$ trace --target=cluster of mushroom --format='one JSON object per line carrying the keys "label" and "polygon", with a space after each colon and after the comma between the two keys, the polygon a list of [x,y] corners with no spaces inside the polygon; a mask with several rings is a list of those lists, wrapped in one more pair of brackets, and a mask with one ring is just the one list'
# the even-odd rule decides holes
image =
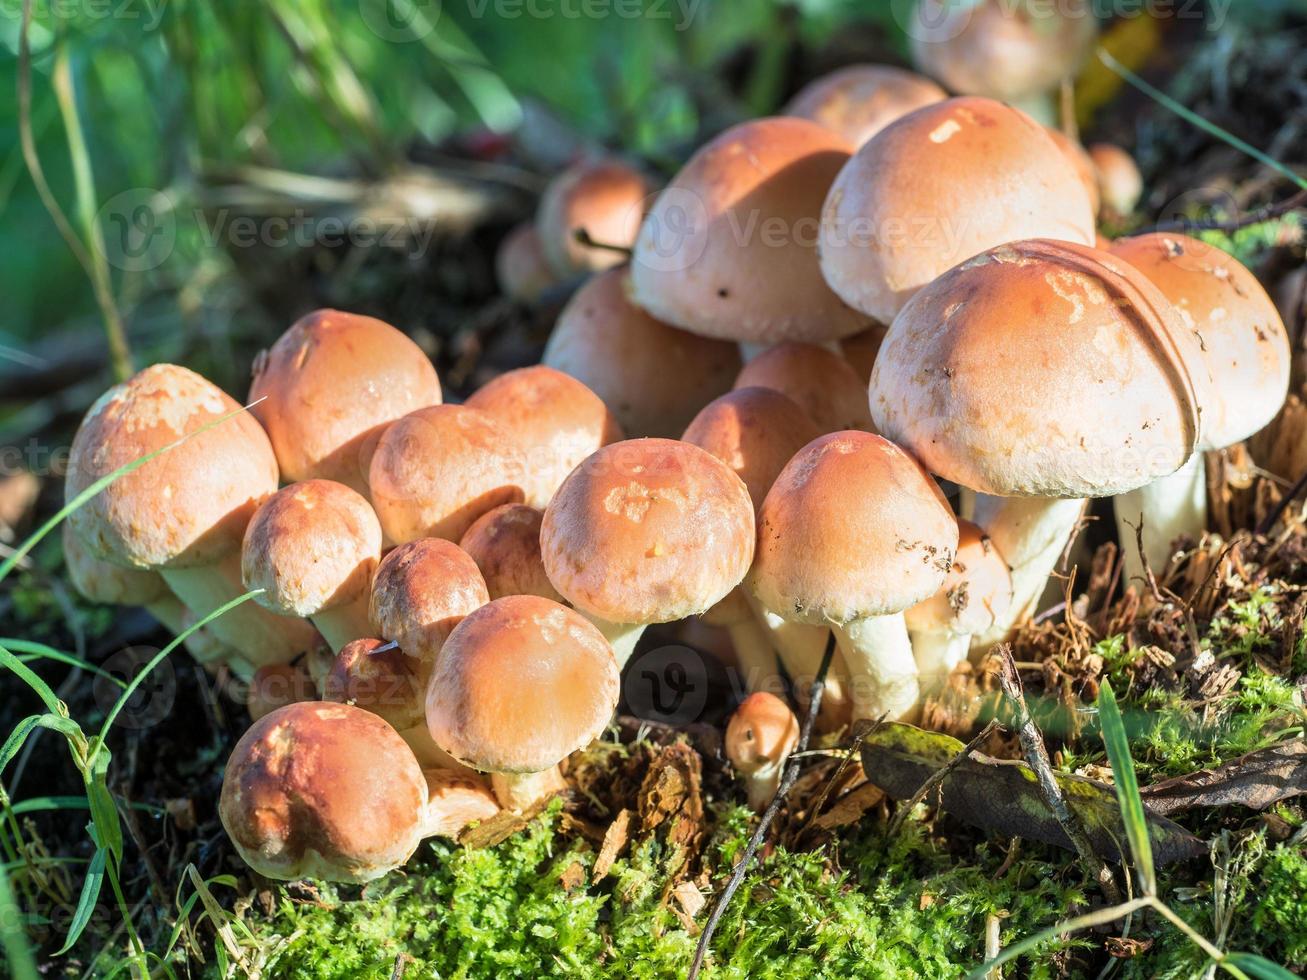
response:
{"label": "cluster of mushroom", "polygon": [[[146,604],[173,629],[257,589],[192,637],[192,653],[251,678],[254,722],[227,764],[220,814],[246,862],[268,876],[367,880],[403,863],[425,835],[455,833],[501,809],[523,810],[561,788],[567,757],[596,739],[618,707],[620,673],[646,625],[694,619],[722,628],[749,695],[726,737],[757,806],[773,791],[798,725],[784,696],[803,696],[832,635],[836,646],[819,722],[831,730],[860,719],[915,718],[924,697],[1030,615],[1089,498],[1116,496],[1122,521],[1139,523],[1149,550],[1203,531],[1201,452],[1246,438],[1277,412],[1287,386],[1289,343],[1273,304],[1246,268],[1203,243],[1176,234],[1100,240],[1094,222],[1100,208],[1132,209],[1139,190],[1120,185],[1121,150],[1090,156],[1022,111],[982,94],[951,97],[937,83],[897,68],[854,67],[815,82],[781,116],[751,120],[723,132],[694,155],[655,196],[648,177],[615,160],[584,161],[550,185],[536,220],[510,236],[498,264],[505,291],[527,300],[551,283],[586,277],[560,315],[541,364],[500,375],[459,405],[446,403],[429,359],[397,329],[372,318],[324,310],[295,323],[256,364],[248,412],[198,374],[157,364],[111,390],[89,410],[75,442],[68,476],[70,498],[131,460],[171,447],[99,492],[71,521],[66,547],[80,589],[97,600]],[[919,43],[919,62],[957,92],[982,91],[991,74],[982,43],[962,59]],[[1084,45],[1080,30],[1027,30],[1028,45]],[[1030,71],[1028,96],[1048,88],[1076,59],[1064,51],[1055,74]],[[960,516],[936,479],[966,491]],[[949,35],[950,51],[987,19]]]}

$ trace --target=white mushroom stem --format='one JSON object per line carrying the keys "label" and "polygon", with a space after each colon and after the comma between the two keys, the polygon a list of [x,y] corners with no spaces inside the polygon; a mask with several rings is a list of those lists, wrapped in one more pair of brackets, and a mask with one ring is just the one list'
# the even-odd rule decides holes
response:
{"label": "white mushroom stem", "polygon": [[935,695],[943,688],[954,669],[968,657],[971,636],[946,630],[933,631],[919,631],[911,634],[912,649],[918,671],[921,698]]}
{"label": "white mushroom stem", "polygon": [[752,770],[740,772],[745,782],[749,805],[756,813],[762,813],[774,798],[779,787],[786,763],[789,757],[788,753],[776,761],[767,762]]}
{"label": "white mushroom stem", "polygon": [[558,765],[543,771],[534,773],[491,773],[491,785],[496,798],[504,809],[514,812],[523,812],[538,802],[565,790],[566,785]]}
{"label": "white mushroom stem", "polygon": [[398,729],[398,733],[409,746],[424,769],[438,770],[470,775],[476,771],[455,759],[447,753],[432,739],[425,721],[405,729]]}
{"label": "white mushroom stem", "polygon": [[[828,627],[787,621],[761,605],[751,594],[748,601],[766,630],[770,644],[776,651],[795,685],[801,705],[806,706],[809,687],[819,669],[830,634]],[[835,719],[846,713],[850,697],[850,673],[838,649],[828,670],[824,685],[821,715]]]}
{"label": "white mushroom stem", "polygon": [[645,624],[633,624],[615,623],[605,620],[578,607],[576,611],[596,626],[608,641],[612,648],[620,669],[625,667],[647,625]]}
{"label": "white mushroom stem", "polygon": [[843,625],[833,627],[838,647],[850,676],[854,720],[874,720],[884,716],[887,720],[896,721],[911,717],[917,705],[919,691],[917,666],[902,613],[860,618]]}
{"label": "white mushroom stem", "polygon": [[754,616],[750,615],[739,621],[728,625],[727,629],[736,655],[745,693],[764,691],[776,694],[784,691],[777,665],[777,654],[770,642],[767,632]]}
{"label": "white mushroom stem", "polygon": [[1056,565],[1079,521],[1084,509],[1085,500],[1024,497],[999,497],[979,493],[976,497],[974,522],[987,532],[995,548],[1007,561],[1011,570],[1013,597],[1007,613],[998,618],[991,629],[973,637],[972,646],[984,648],[1005,639],[1012,627],[1030,618]]}
{"label": "white mushroom stem", "polygon": [[444,837],[457,840],[459,834],[471,824],[493,818],[500,810],[487,781],[480,775],[463,776],[443,770],[423,770],[428,786],[428,800],[423,812],[422,837]]}
{"label": "white mushroom stem", "polygon": [[1144,487],[1117,496],[1113,502],[1119,542],[1124,556],[1124,572],[1127,582],[1144,578],[1144,569],[1137,543],[1136,530],[1142,520],[1143,552],[1151,569],[1159,575],[1171,557],[1171,543],[1181,537],[1200,538],[1207,525],[1207,499],[1206,472],[1203,453],[1196,453],[1179,470]]}
{"label": "white mushroom stem", "polygon": [[339,653],[340,649],[351,641],[372,636],[374,632],[369,622],[369,594],[365,592],[352,602],[319,612],[311,617],[312,622],[335,653]]}

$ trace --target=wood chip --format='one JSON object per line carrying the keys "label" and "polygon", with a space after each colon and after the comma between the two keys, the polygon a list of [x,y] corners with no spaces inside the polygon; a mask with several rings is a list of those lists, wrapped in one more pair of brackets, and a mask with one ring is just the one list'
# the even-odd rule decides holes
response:
{"label": "wood chip", "polygon": [[629,840],[629,836],[632,811],[625,808],[619,811],[605,833],[593,869],[593,878],[596,882],[606,877],[615,861],[625,849]]}

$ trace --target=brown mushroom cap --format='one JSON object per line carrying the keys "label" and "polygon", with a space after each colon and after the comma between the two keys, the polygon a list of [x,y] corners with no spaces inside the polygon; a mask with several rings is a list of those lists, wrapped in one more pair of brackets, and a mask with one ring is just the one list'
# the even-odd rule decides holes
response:
{"label": "brown mushroom cap", "polygon": [[246,529],[242,553],[242,578],[247,588],[266,590],[256,599],[267,608],[282,615],[307,617],[353,602],[366,593],[381,553],[382,531],[376,516],[366,499],[345,485],[326,480],[310,480],[288,486],[265,500]]}
{"label": "brown mushroom cap", "polygon": [[271,879],[290,880],[306,877],[348,882],[367,882],[405,863],[420,841],[428,787],[415,757],[394,729],[377,716],[349,705],[306,702],[284,706],[254,723],[237,744],[226,765],[219,808],[224,828],[247,865]]}
{"label": "brown mushroom cap", "polygon": [[622,430],[601,398],[575,378],[547,366],[538,365],[507,372],[493,379],[467,399],[466,405],[485,412],[513,434],[526,457],[530,485],[528,497],[533,506],[544,507],[563,480],[579,463],[599,448],[623,438]]}
{"label": "brown mushroom cap", "polygon": [[886,126],[916,109],[945,99],[949,95],[931,79],[897,67],[867,64],[848,66],[820,77],[805,86],[785,107],[783,114],[805,118],[823,126],[839,135],[854,147],[860,146]]}
{"label": "brown mushroom cap", "polygon": [[[192,433],[192,437],[110,484],[69,517],[73,530],[94,556],[134,568],[203,566],[239,549],[245,527],[259,502],[278,487],[277,464],[267,437],[254,418],[221,390],[187,368],[158,363],[111,389],[92,405],[74,437],[66,480],[66,497],[70,501],[99,479]],[[197,430],[233,412],[238,413],[201,433]]]}
{"label": "brown mushroom cap", "polygon": [[1133,157],[1121,147],[1107,143],[1095,143],[1088,148],[1088,154],[1094,166],[1102,200],[1109,210],[1123,216],[1131,214],[1138,204],[1143,194],[1143,178]]}
{"label": "brown mushroom cap", "polygon": [[1045,127],[1047,131],[1059,148],[1074,167],[1078,176],[1088,195],[1095,215],[1099,214],[1101,203],[1100,187],[1097,169],[1089,154],[1081,144],[1056,127]]}
{"label": "brown mushroom cap", "polygon": [[743,481],[723,463],[695,445],[664,439],[644,439],[615,443],[595,453],[568,477],[545,512],[541,534],[542,555],[547,573],[557,590],[577,607],[613,623],[667,622],[704,612],[739,583],[754,558],[754,510]]}
{"label": "brown mushroom cap", "polygon": [[463,405],[438,405],[418,410],[392,424],[383,434],[372,457],[369,482],[375,510],[388,539],[399,544],[428,536],[457,541],[477,517],[500,504],[523,501],[527,481],[526,463],[513,434],[484,412]]}
{"label": "brown mushroom cap", "polygon": [[298,320],[256,361],[250,395],[253,413],[268,431],[284,479],[289,482],[319,477],[334,480],[365,493],[369,458],[378,436],[389,423],[418,409],[441,402],[441,386],[430,360],[407,336],[381,320],[334,310],[318,310]]}
{"label": "brown mushroom cap", "polygon": [[918,110],[886,128],[857,152],[836,178],[822,211],[821,268],[831,287],[847,302],[881,323],[890,323],[912,294],[958,263],[1011,240],[1041,237],[1091,244],[1095,236],[1093,204],[1075,169],[1044,128],[1024,113],[986,98],[955,98]]}
{"label": "brown mushroom cap", "polygon": [[846,431],[824,435],[807,446],[788,463],[765,498],[759,518],[758,552],[749,576],[749,585],[765,608],[779,611],[786,619],[819,624],[845,624],[859,618],[895,614],[936,593],[943,582],[958,543],[958,527],[950,507],[934,481],[911,456],[887,440],[869,433]]}
{"label": "brown mushroom cap", "polygon": [[397,643],[407,656],[429,661],[438,653],[452,630],[463,617],[490,601],[485,583],[473,559],[456,545],[443,539],[427,538],[411,542],[394,549],[380,562],[373,580],[369,615],[378,635]]}
{"label": "brown mushroom cap", "polygon": [[1280,410],[1288,390],[1291,362],[1290,341],[1277,307],[1255,276],[1235,258],[1214,246],[1179,234],[1157,233],[1119,239],[1112,244],[1111,253],[1138,269],[1170,300],[1189,329],[1199,337],[1199,351],[1211,375],[1216,401],[1204,416],[1203,449],[1220,449],[1242,440],[1266,426]]}
{"label": "brown mushroom cap", "polygon": [[855,333],[866,326],[865,318],[843,305],[822,279],[817,254],[818,226],[824,196],[853,147],[826,127],[790,116],[751,120],[729,129],[699,149],[657,200],[642,226],[631,261],[632,300],[660,320],[707,337],[759,343],[833,339]]}
{"label": "brown mushroom cap", "polygon": [[524,504],[508,504],[494,509],[477,520],[463,537],[459,545],[475,562],[485,580],[490,599],[496,599],[508,595],[535,595],[561,602],[562,598],[547,577],[541,555],[540,536],[543,512]]}
{"label": "brown mushroom cap", "polygon": [[620,252],[583,245],[576,237],[576,230],[584,229],[593,241],[609,245],[629,247],[634,243],[639,229],[645,200],[652,190],[642,173],[617,160],[597,160],[574,164],[555,177],[542,195],[535,221],[535,226],[547,265],[560,278],[606,269],[622,262]]}
{"label": "brown mushroom cap", "polygon": [[619,670],[611,649],[599,630],[574,611],[539,596],[509,596],[495,600],[470,615],[454,630],[438,658],[427,689],[426,716],[433,740],[453,757],[483,772],[528,773],[546,770],[599,736],[615,711],[619,695]]}
{"label": "brown mushroom cap", "polygon": [[1012,581],[1008,566],[983,529],[969,521],[959,520],[959,541],[955,557],[941,589],[933,595],[905,611],[905,621],[910,632],[947,630],[959,634],[976,634],[993,627],[1009,608],[1012,597]]}
{"label": "brown mushroom cap", "polygon": [[362,638],[346,644],[337,655],[324,681],[322,699],[329,702],[349,703],[378,715],[399,731],[421,724],[424,717],[424,698],[419,673],[418,661],[406,655],[401,649],[374,638]]}
{"label": "brown mushroom cap", "polygon": [[246,696],[246,706],[252,722],[256,722],[276,710],[290,704],[317,700],[317,693],[307,669],[300,665],[274,664],[262,666],[255,670],[249,684]]}
{"label": "brown mushroom cap", "polygon": [[78,593],[91,602],[135,606],[143,606],[172,595],[166,583],[157,572],[124,567],[94,557],[73,532],[70,521],[64,521],[61,532],[66,570],[73,586]]}
{"label": "brown mushroom cap", "polygon": [[957,93],[1017,101],[1056,87],[1064,77],[1074,77],[1088,58],[1098,31],[1097,19],[1088,0],[1066,0],[1062,3],[1034,5],[1016,4],[1002,0],[982,0],[978,3],[957,4],[954,0],[919,0],[908,29],[916,66]]}
{"label": "brown mushroom cap", "polygon": [[745,774],[750,774],[764,767],[776,765],[790,754],[798,742],[800,731],[798,722],[793,712],[785,702],[771,693],[758,692],[750,695],[739,705],[728,724],[725,737],[725,751],[734,768]]}
{"label": "brown mushroom cap", "polygon": [[713,401],[698,414],[683,435],[683,441],[698,446],[730,467],[743,482],[757,511],[771,486],[787,462],[802,448],[821,434],[817,426],[793,400],[781,392],[768,387],[739,387],[733,391]]}
{"label": "brown mushroom cap", "polygon": [[840,355],[817,345],[791,342],[778,345],[762,352],[745,364],[735,382],[735,389],[753,386],[777,390],[792,399],[816,425],[821,433],[851,429],[871,431],[873,427],[867,401],[867,387],[854,370]]}
{"label": "brown mushroom cap", "polygon": [[1199,405],[1209,404],[1208,379],[1195,341],[1170,303],[1136,268],[1106,253],[1065,242],[1027,241],[1000,246],[954,268],[921,291],[893,323],[874,369],[870,390],[872,414],[879,430],[914,452],[929,470],[966,487],[999,496],[1078,497],[1114,495],[1175,471],[1193,452],[1200,432]]}
{"label": "brown mushroom cap", "polygon": [[543,363],[583,382],[607,404],[628,436],[674,437],[680,433],[703,404],[728,390],[741,365],[737,345],[708,339],[665,325],[631,303],[625,294],[626,268],[604,271],[587,282],[563,309],[544,352]]}
{"label": "brown mushroom cap", "polygon": [[496,280],[502,293],[515,300],[529,303],[537,299],[541,293],[555,282],[555,276],[546,261],[538,232],[532,222],[524,222],[511,230],[501,242],[496,252],[495,265]]}

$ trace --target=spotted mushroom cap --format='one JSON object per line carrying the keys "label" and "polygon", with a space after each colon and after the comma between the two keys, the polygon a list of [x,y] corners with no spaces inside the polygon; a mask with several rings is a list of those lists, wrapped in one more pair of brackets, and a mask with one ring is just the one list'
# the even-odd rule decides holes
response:
{"label": "spotted mushroom cap", "polygon": [[995,625],[1007,610],[1012,601],[1012,585],[1009,567],[984,530],[970,521],[959,520],[959,544],[951,567],[940,590],[930,597],[904,611],[908,630],[930,632],[945,631],[960,634],[981,634]]}

